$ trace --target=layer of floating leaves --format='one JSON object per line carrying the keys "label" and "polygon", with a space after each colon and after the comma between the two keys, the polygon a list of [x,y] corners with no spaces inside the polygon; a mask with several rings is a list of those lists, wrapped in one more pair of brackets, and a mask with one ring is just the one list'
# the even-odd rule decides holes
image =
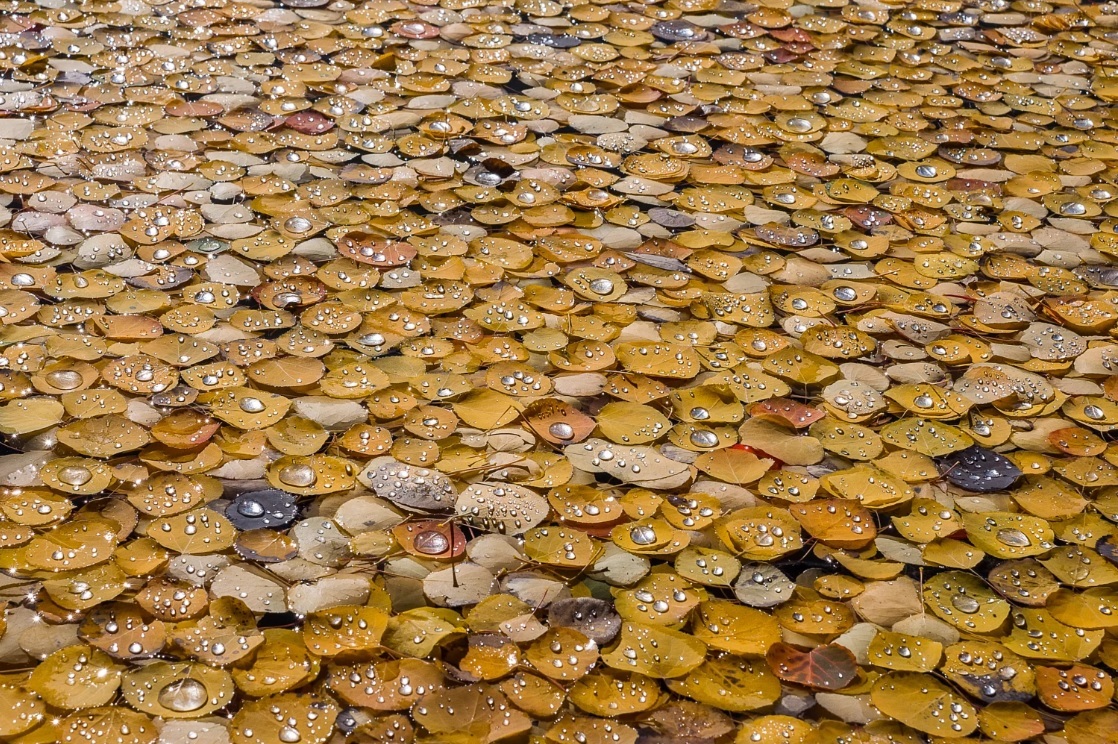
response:
{"label": "layer of floating leaves", "polygon": [[0,740],[22,744],[497,744],[930,744],[951,741],[1113,744],[1118,730],[1118,265],[1118,4],[995,0],[660,0],[623,4],[566,0],[129,0],[9,1],[0,14],[0,687]]}

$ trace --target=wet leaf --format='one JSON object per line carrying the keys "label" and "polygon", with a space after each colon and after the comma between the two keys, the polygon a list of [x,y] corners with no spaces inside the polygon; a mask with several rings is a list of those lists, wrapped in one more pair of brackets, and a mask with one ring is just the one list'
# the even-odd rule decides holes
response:
{"label": "wet leaf", "polygon": [[104,705],[113,699],[121,685],[122,668],[104,652],[86,645],[75,645],[63,648],[51,654],[34,669],[27,682],[28,689],[36,693],[49,705],[68,710],[84,709]]}
{"label": "wet leaf", "polygon": [[968,701],[934,678],[924,674],[908,672],[892,672],[882,677],[872,688],[871,697],[875,706],[884,713],[919,731],[935,736],[954,738],[966,736],[978,727],[977,712]]}
{"label": "wet leaf", "polygon": [[707,648],[703,642],[684,633],[666,628],[625,621],[614,646],[602,655],[603,663],[620,671],[632,671],[659,679],[680,677],[693,670],[703,662]]}
{"label": "wet leaf", "polygon": [[172,719],[202,717],[220,709],[230,704],[234,693],[233,681],[227,672],[200,664],[160,661],[128,673],[121,684],[121,691],[127,703],[137,710],[149,714]]}
{"label": "wet leaf", "polygon": [[285,741],[289,739],[310,744],[321,744],[329,738],[339,711],[338,706],[330,700],[290,693],[286,693],[247,703],[234,717],[231,723],[231,740],[237,744],[245,744],[262,740],[275,741]]}
{"label": "wet leaf", "polygon": [[975,445],[969,448],[957,451],[940,458],[938,463],[946,478],[952,483],[966,490],[983,493],[1005,490],[1014,484],[1022,475],[1021,471],[1005,457]]}
{"label": "wet leaf", "polygon": [[665,681],[667,686],[675,692],[697,701],[728,712],[737,713],[760,709],[772,704],[780,697],[781,691],[780,683],[762,660],[750,660],[729,655],[708,659],[685,676]]}
{"label": "wet leaf", "polygon": [[769,646],[765,656],[766,661],[775,674],[783,681],[811,688],[829,690],[837,690],[848,686],[855,681],[857,672],[857,663],[853,654],[843,646],[831,645],[820,646],[805,652],[785,643],[779,642]]}

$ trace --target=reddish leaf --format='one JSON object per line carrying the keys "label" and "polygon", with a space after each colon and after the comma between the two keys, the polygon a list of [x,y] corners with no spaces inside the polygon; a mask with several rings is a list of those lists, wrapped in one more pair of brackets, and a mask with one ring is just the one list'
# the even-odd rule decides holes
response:
{"label": "reddish leaf", "polygon": [[836,690],[846,687],[855,680],[858,668],[856,658],[846,647],[831,644],[817,647],[808,652],[804,652],[787,643],[776,643],[766,652],[766,660],[773,672],[783,681],[817,689]]}
{"label": "reddish leaf", "polygon": [[417,249],[405,242],[385,240],[379,236],[359,231],[355,231],[346,234],[338,241],[337,246],[340,254],[359,263],[368,264],[379,267],[389,267],[405,265],[417,255]]}
{"label": "reddish leaf", "polygon": [[788,398],[775,398],[754,403],[750,408],[749,412],[751,416],[758,416],[768,414],[779,416],[789,422],[793,427],[798,429],[807,427],[816,421],[825,417],[825,413],[818,409]]}
{"label": "reddish leaf", "polygon": [[730,446],[729,449],[743,451],[753,454],[760,458],[770,458],[775,462],[769,468],[770,470],[782,468],[784,463],[778,459],[774,458],[757,447],[738,443]]}
{"label": "reddish leaf", "polygon": [[309,110],[299,112],[286,118],[283,123],[287,127],[301,133],[310,135],[321,134],[335,127],[335,122],[317,111]]}

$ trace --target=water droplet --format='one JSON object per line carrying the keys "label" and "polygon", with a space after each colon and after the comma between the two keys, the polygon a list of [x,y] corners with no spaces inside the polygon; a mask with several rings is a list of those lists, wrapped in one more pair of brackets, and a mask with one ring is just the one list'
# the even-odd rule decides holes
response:
{"label": "water droplet", "polygon": [[979,610],[980,605],[977,599],[968,595],[960,594],[952,595],[951,601],[952,605],[958,610],[966,614],[974,614]]}
{"label": "water droplet", "polygon": [[1003,528],[998,531],[996,535],[998,542],[1011,547],[1028,547],[1032,544],[1030,538],[1020,530],[1011,528]]}
{"label": "water droplet", "polygon": [[649,545],[656,542],[657,536],[655,531],[651,526],[645,525],[640,525],[630,528],[630,537],[633,543],[640,545]]}
{"label": "water droplet", "polygon": [[287,219],[284,223],[284,228],[290,232],[295,233],[305,233],[312,229],[313,225],[309,220],[304,217],[299,216],[295,216]]}
{"label": "water droplet", "polygon": [[707,430],[699,430],[692,433],[690,437],[691,443],[699,447],[715,447],[718,443],[718,438],[716,434]]}
{"label": "water droplet", "polygon": [[563,422],[556,422],[549,426],[548,431],[550,435],[557,439],[564,440],[569,440],[573,438],[575,433],[572,426]]}
{"label": "water droplet", "polygon": [[57,389],[64,390],[73,390],[81,386],[83,382],[82,376],[79,372],[72,370],[60,370],[49,373],[46,377],[46,381],[52,386]]}
{"label": "water droplet", "polygon": [[157,699],[160,705],[168,709],[178,712],[188,712],[200,709],[207,703],[208,694],[204,685],[196,680],[189,678],[170,682],[159,691]]}
{"label": "water droplet", "polygon": [[595,293],[601,295],[607,295],[614,291],[614,285],[611,280],[604,278],[598,278],[590,282],[589,287]]}
{"label": "water droplet", "polygon": [[279,472],[278,477],[280,481],[288,485],[296,487],[309,487],[315,484],[317,480],[317,475],[311,466],[303,464],[297,465],[290,465],[284,468]]}
{"label": "water droplet", "polygon": [[68,466],[61,469],[57,475],[59,481],[68,485],[77,487],[83,485],[88,482],[93,478],[93,473],[87,468],[80,466]]}
{"label": "water droplet", "polygon": [[426,530],[416,535],[414,542],[414,546],[417,551],[426,555],[438,555],[446,552],[450,547],[450,540],[442,533],[435,530]]}
{"label": "water droplet", "polygon": [[253,518],[262,516],[265,512],[265,507],[258,501],[250,499],[239,502],[237,506],[237,511],[244,516]]}
{"label": "water droplet", "polygon": [[801,117],[795,117],[787,120],[787,128],[793,132],[804,133],[809,132],[812,127],[811,121]]}
{"label": "water droplet", "polygon": [[240,401],[239,406],[241,410],[247,413],[259,413],[265,410],[266,408],[265,404],[259,399],[252,397],[247,397]]}

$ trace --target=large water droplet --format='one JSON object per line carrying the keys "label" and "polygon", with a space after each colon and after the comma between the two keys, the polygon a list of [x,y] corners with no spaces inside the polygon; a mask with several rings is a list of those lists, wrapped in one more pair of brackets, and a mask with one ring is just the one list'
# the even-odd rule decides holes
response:
{"label": "large water droplet", "polygon": [[92,472],[87,468],[80,466],[69,466],[61,469],[58,473],[58,480],[65,484],[77,487],[83,485],[91,480],[93,476]]}
{"label": "large water droplet", "polygon": [[655,543],[657,539],[656,531],[648,525],[639,525],[631,528],[630,535],[632,542],[638,545],[649,545]]}
{"label": "large water droplet", "polygon": [[247,413],[259,413],[265,410],[266,406],[261,400],[253,397],[246,397],[240,401],[239,406],[241,410]]}
{"label": "large water droplet", "polygon": [[998,542],[1011,547],[1028,547],[1032,544],[1030,538],[1020,530],[1011,528],[1003,528],[998,531],[996,535]]}
{"label": "large water droplet", "polygon": [[611,280],[604,278],[598,278],[590,282],[589,287],[595,293],[601,295],[609,295],[614,289],[614,285]]}
{"label": "large water droplet", "polygon": [[317,475],[312,467],[304,464],[291,465],[284,468],[279,472],[278,477],[280,481],[288,485],[296,487],[311,487],[317,480]]}
{"label": "large water droplet", "polygon": [[699,430],[693,432],[690,436],[690,440],[693,445],[700,447],[715,447],[718,443],[718,438],[716,434],[707,430]]}
{"label": "large water droplet", "polygon": [[238,503],[237,510],[241,515],[252,518],[259,517],[265,513],[265,507],[258,501],[250,499]]}
{"label": "large water droplet", "polygon": [[958,610],[966,614],[975,614],[979,609],[980,605],[977,599],[968,595],[960,594],[952,595],[951,604]]}
{"label": "large water droplet", "polygon": [[72,370],[59,370],[49,373],[46,377],[46,381],[52,386],[57,389],[64,390],[73,390],[81,386],[83,379],[79,372]]}
{"label": "large water droplet", "polygon": [[207,703],[208,694],[204,685],[196,680],[189,678],[170,682],[159,691],[157,699],[160,705],[168,709],[178,712],[188,712],[200,709]]}
{"label": "large water droplet", "polygon": [[417,551],[426,555],[438,555],[447,551],[450,547],[450,540],[442,533],[435,530],[427,530],[418,534],[414,540],[414,546]]}
{"label": "large water droplet", "polygon": [[573,438],[574,434],[574,430],[572,426],[563,422],[557,422],[550,425],[548,429],[549,434],[557,439],[564,440],[569,440]]}
{"label": "large water droplet", "polygon": [[791,131],[801,133],[807,133],[812,127],[810,120],[799,117],[795,117],[787,120],[787,128]]}
{"label": "large water droplet", "polygon": [[304,217],[299,216],[295,216],[288,219],[284,222],[284,228],[290,232],[295,233],[304,233],[309,231],[313,226],[311,222]]}

